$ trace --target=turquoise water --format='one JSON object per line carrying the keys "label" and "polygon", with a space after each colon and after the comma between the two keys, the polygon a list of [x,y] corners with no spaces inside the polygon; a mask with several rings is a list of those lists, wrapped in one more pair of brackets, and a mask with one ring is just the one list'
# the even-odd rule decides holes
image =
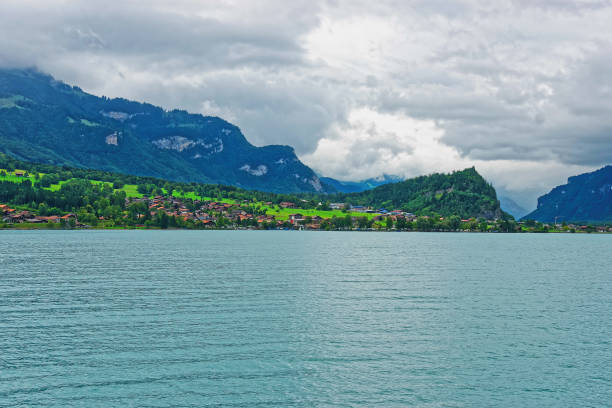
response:
{"label": "turquoise water", "polygon": [[601,407],[612,406],[612,235],[535,235],[412,233],[357,233],[214,231],[0,231],[0,407],[369,407]]}

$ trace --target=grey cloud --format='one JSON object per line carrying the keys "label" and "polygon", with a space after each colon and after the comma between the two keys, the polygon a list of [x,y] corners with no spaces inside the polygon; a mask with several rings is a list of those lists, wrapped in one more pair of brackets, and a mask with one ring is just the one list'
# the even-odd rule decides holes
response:
{"label": "grey cloud", "polygon": [[[9,30],[18,33],[5,37],[5,43],[18,45],[25,50],[38,50],[42,59],[52,58],[52,54],[91,52],[110,58],[124,58],[145,63],[158,62],[185,58],[184,67],[193,67],[196,58],[198,68],[222,67],[253,64],[273,65],[277,63],[284,65],[300,63],[302,53],[296,38],[305,27],[297,24],[290,30],[289,23],[282,27],[256,20],[247,26],[235,21],[221,21],[215,18],[165,13],[148,7],[120,6],[118,2],[102,8],[100,2],[91,1],[76,9],[67,8],[64,13],[34,9],[26,13],[19,8],[15,13],[5,5],[2,13],[14,23],[4,24],[6,35]],[[19,20],[28,20],[28,27],[18,26]]]}

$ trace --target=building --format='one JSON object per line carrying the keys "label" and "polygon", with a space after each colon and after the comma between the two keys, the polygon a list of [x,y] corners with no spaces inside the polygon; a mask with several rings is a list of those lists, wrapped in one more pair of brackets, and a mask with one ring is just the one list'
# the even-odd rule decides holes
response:
{"label": "building", "polygon": [[289,217],[289,222],[294,225],[304,220],[304,218],[302,214],[296,213],[298,214],[290,214]]}

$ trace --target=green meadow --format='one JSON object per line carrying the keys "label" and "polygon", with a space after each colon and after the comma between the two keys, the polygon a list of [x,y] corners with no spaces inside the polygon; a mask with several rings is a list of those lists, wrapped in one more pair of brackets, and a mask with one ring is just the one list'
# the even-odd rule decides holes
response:
{"label": "green meadow", "polygon": [[305,216],[319,216],[323,218],[344,217],[348,214],[357,217],[361,217],[366,216],[369,220],[378,214],[367,213],[353,212],[352,211],[344,212],[340,210],[328,210],[306,209],[278,208],[262,205],[268,215],[274,215],[277,220],[287,220],[291,214],[301,214]]}
{"label": "green meadow", "polygon": [[[30,182],[34,183],[36,182],[36,178],[34,174],[28,174],[28,177],[22,176],[16,176],[14,172],[23,172],[23,170],[16,169],[15,171],[11,171],[4,169],[0,169],[0,181],[7,181],[11,182],[20,183],[26,180],[30,180]],[[41,177],[45,174],[39,172],[39,177]]]}

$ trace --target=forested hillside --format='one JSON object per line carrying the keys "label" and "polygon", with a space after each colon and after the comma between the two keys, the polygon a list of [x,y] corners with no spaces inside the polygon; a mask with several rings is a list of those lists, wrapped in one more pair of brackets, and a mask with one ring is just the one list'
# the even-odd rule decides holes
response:
{"label": "forested hillside", "polygon": [[458,171],[448,174],[442,174],[438,173],[426,176],[421,176],[401,182],[382,185],[373,189],[356,193],[334,195],[329,199],[349,203],[353,205],[367,205],[379,208],[396,208],[415,213],[425,213],[430,212],[445,216],[456,215],[463,217],[477,216],[489,219],[494,218],[510,217],[502,211],[493,186],[489,183],[473,168],[469,168],[462,171]]}
{"label": "forested hillside", "polygon": [[20,70],[0,69],[0,151],[25,161],[97,169],[178,181],[227,184],[252,189],[279,192],[327,192],[326,187],[312,170],[300,162],[290,146],[273,146],[255,147],[246,140],[239,128],[217,117],[204,116],[179,110],[166,111],[153,105],[116,98],[99,97],[83,92],[80,88],[67,85],[35,70]]}

